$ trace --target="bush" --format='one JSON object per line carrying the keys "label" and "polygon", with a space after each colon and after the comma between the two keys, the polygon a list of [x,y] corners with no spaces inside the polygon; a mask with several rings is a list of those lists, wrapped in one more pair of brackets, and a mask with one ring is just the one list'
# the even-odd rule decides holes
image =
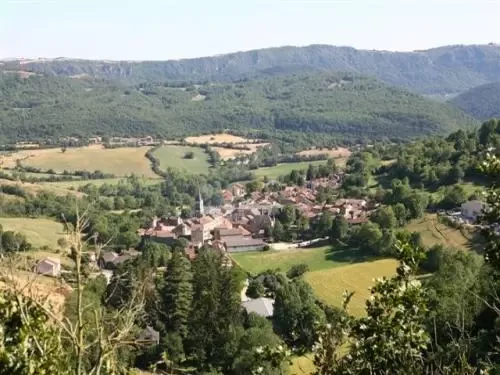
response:
{"label": "bush", "polygon": [[188,153],[187,151],[184,155],[184,159],[194,159],[194,152],[190,151]]}
{"label": "bush", "polygon": [[309,270],[309,268],[307,264],[299,264],[291,267],[289,271],[287,273],[287,277],[292,279],[295,278],[299,277]]}
{"label": "bush", "polygon": [[265,292],[264,285],[259,280],[255,279],[250,282],[246,292],[246,295],[250,298],[258,298],[262,296]]}

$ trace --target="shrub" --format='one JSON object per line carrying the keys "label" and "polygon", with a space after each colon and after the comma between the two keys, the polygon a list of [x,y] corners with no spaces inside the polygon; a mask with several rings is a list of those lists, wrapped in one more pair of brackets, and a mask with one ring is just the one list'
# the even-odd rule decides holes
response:
{"label": "shrub", "polygon": [[287,273],[287,277],[293,279],[291,278],[295,278],[299,277],[309,270],[309,268],[307,264],[299,264],[291,267],[289,271]]}
{"label": "shrub", "polygon": [[255,279],[250,282],[246,292],[246,295],[251,298],[257,298],[261,297],[264,293],[265,291],[263,283],[256,279]]}
{"label": "shrub", "polygon": [[184,159],[193,159],[194,157],[194,152],[190,151],[188,153],[187,151],[184,155]]}

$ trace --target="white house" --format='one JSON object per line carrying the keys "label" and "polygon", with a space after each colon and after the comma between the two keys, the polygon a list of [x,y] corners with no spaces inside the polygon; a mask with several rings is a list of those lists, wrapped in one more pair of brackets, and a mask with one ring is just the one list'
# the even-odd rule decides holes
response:
{"label": "white house", "polygon": [[461,205],[461,214],[466,218],[472,221],[476,221],[478,217],[482,215],[482,211],[486,204],[482,202],[477,200],[472,200],[466,202]]}
{"label": "white house", "polygon": [[36,272],[43,275],[56,277],[60,275],[61,269],[61,264],[59,259],[53,258],[45,258],[36,265]]}

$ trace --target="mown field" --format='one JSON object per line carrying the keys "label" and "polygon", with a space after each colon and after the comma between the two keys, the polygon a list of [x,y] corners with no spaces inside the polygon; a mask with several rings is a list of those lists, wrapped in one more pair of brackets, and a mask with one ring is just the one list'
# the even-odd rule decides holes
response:
{"label": "mown field", "polygon": [[82,170],[91,171],[99,170],[106,173],[111,173],[117,176],[121,176],[136,175],[151,178],[158,177],[151,169],[150,161],[144,155],[151,147],[130,147],[111,149],[106,149],[99,146],[91,146],[79,148],[69,148],[63,153],[61,149],[39,150],[40,152],[31,152],[29,156],[22,161],[23,165],[31,166],[45,170],[51,169],[57,172]]}
{"label": "mown field", "polygon": [[[327,163],[324,159],[319,161],[298,162],[292,163],[283,163],[272,167],[268,167],[260,168],[254,171],[255,177],[262,178],[266,176],[270,179],[275,179],[283,175],[289,174],[292,170],[296,170],[307,169],[310,164],[315,165],[319,165]],[[341,165],[339,161],[338,165]]]}
{"label": "mown field", "polygon": [[329,246],[321,246],[323,247],[282,250],[277,250],[234,253],[231,254],[232,258],[245,270],[250,273],[255,275],[263,271],[270,269],[279,269],[286,273],[293,265],[302,264],[307,264],[310,270],[313,271],[338,267],[362,260],[362,258],[355,251],[347,250],[336,250]]}
{"label": "mown field", "polygon": [[[210,168],[210,164],[208,161],[208,156],[202,148],[189,146],[168,145],[159,148],[152,153],[160,161],[160,168],[165,169],[169,167],[181,170],[194,174],[199,174],[208,173],[208,168]],[[187,152],[193,152],[195,158],[187,159],[184,157]]]}
{"label": "mown field", "polygon": [[370,295],[369,288],[374,285],[375,279],[385,276],[386,277],[394,276],[397,265],[397,261],[393,259],[382,259],[380,260],[368,261],[336,268],[307,272],[304,276],[305,280],[310,284],[319,299],[332,306],[341,307],[343,300],[343,294],[345,290],[355,293],[349,305],[349,312],[357,317],[364,313],[365,301]]}
{"label": "mown field", "polygon": [[474,244],[471,240],[473,236],[472,232],[468,237],[468,232],[450,227],[444,224],[438,222],[436,214],[425,214],[423,218],[414,220],[407,225],[406,225],[405,229],[411,232],[419,232],[422,238],[423,244],[428,247],[438,244],[440,244],[446,247],[451,247],[463,250],[470,250]]}
{"label": "mown field", "polygon": [[4,231],[12,231],[19,232],[25,235],[28,241],[36,248],[44,246],[48,246],[52,248],[56,248],[58,239],[64,236],[64,229],[62,224],[52,220],[39,218],[35,219],[31,218],[0,218],[0,223],[2,226]]}

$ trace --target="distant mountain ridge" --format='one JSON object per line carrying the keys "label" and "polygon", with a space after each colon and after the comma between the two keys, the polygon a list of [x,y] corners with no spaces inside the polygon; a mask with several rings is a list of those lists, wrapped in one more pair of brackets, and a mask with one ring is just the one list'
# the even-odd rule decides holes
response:
{"label": "distant mountain ridge", "polygon": [[169,138],[204,132],[228,129],[265,132],[272,135],[277,132],[316,133],[350,140],[387,138],[402,139],[435,134],[444,134],[460,128],[467,128],[479,124],[461,111],[446,104],[430,100],[404,89],[386,85],[378,80],[351,73],[311,73],[244,81],[183,85],[148,83],[134,85],[86,77],[76,79],[35,74],[20,76],[16,74],[0,74],[0,139],[11,140],[58,138],[63,136],[122,135],[160,135]]}
{"label": "distant mountain ridge", "polygon": [[498,82],[490,83],[473,88],[450,100],[450,103],[456,106],[473,117],[483,121],[493,118],[500,118],[500,81]]}
{"label": "distant mountain ridge", "polygon": [[455,95],[479,85],[500,80],[500,46],[495,44],[488,45],[460,45],[440,47],[427,50],[411,52],[397,52],[366,50],[360,50],[350,47],[339,47],[327,45],[312,45],[304,47],[295,47],[287,46],[190,59],[161,61],[117,61],[113,62],[105,61],[58,59],[27,62],[15,61],[5,62],[0,68],[25,70],[60,76],[75,76],[86,74],[97,78],[125,80],[129,83],[170,81],[202,82],[207,81],[235,81],[250,78],[297,73],[307,73],[321,71],[345,71],[375,77],[387,83],[407,88],[418,93],[433,95]]}

